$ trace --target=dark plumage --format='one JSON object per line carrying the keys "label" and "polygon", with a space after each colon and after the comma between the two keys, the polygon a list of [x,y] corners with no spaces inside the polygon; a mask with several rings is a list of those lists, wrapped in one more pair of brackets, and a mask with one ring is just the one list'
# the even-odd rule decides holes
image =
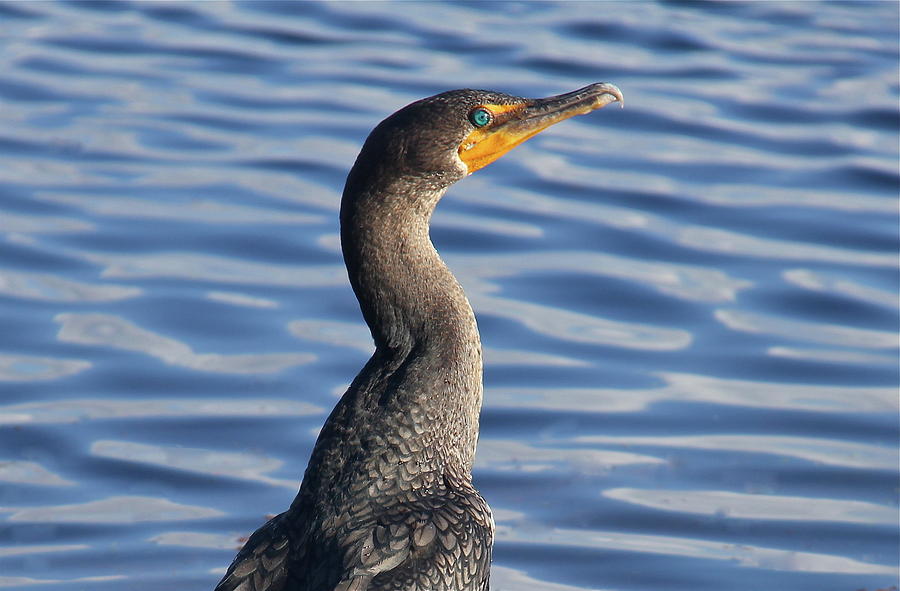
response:
{"label": "dark plumage", "polygon": [[[428,235],[430,216],[447,187],[553,123],[622,99],[615,86],[598,84],[550,99],[530,100],[487,91],[455,90],[418,101],[391,115],[371,132],[346,181],[341,210],[341,238],[349,278],[377,348],[330,415],[318,438],[298,494],[290,508],[255,531],[240,552],[215,591],[486,591],[488,587],[494,525],[488,506],[470,482],[482,396],[481,346],[474,315],[462,289],[434,249]],[[490,111],[473,118],[474,108]]]}

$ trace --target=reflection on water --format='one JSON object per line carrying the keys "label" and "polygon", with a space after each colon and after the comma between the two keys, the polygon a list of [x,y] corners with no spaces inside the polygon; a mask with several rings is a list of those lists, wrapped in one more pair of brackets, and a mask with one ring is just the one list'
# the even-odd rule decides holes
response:
{"label": "reflection on water", "polygon": [[816,272],[808,269],[793,269],[783,272],[784,279],[793,284],[813,291],[822,292],[845,297],[864,303],[874,304],[892,311],[897,303],[897,296],[893,293],[857,283],[857,282]]}
{"label": "reflection on water", "polygon": [[[58,579],[23,577],[7,577],[0,574],[0,587],[18,587],[42,585],[65,585],[69,584],[80,585],[88,584],[93,585],[109,582],[121,581],[128,578],[121,575],[99,576]],[[74,552],[82,548],[79,546],[56,546],[50,551],[57,552]]]}
{"label": "reflection on water", "polygon": [[775,388],[771,382],[756,382],[720,379],[703,376],[668,373],[658,374],[665,384],[659,388],[623,390],[601,389],[568,389],[534,388],[495,389],[491,406],[527,407],[557,410],[582,411],[592,407],[599,413],[644,411],[653,404],[664,401],[691,402],[703,402],[722,405],[789,410],[804,410],[824,413],[857,412],[890,413],[897,408],[896,388],[833,387],[802,384],[778,384]]}
{"label": "reflection on water", "polygon": [[202,254],[182,252],[172,252],[144,256],[83,253],[84,258],[93,263],[104,267],[103,276],[123,279],[164,278],[217,283],[307,287],[325,287],[345,284],[346,279],[344,268],[338,266],[308,267],[293,267],[285,265],[262,264]]}
{"label": "reflection on water", "polygon": [[14,404],[0,407],[0,424],[13,425],[23,423],[41,424],[54,423],[66,423],[96,420],[149,418],[154,417],[242,417],[291,416],[295,417],[322,413],[322,408],[309,403],[279,399],[218,400],[174,398],[170,399],[144,399],[140,401],[87,399]]}
{"label": "reflection on water", "polygon": [[137,217],[148,219],[170,220],[182,223],[219,224],[276,224],[297,225],[322,223],[324,217],[287,212],[279,212],[258,208],[228,204],[205,200],[194,200],[184,203],[162,203],[137,198],[88,195],[71,195],[59,193],[42,193],[35,197],[55,203],[75,206],[95,215],[130,218]]}
{"label": "reflection on water", "polygon": [[68,280],[51,274],[31,273],[25,273],[6,270],[0,278],[0,294],[23,299],[66,302],[97,302],[110,301],[138,297],[141,293],[140,288],[125,286],[92,284]]}
{"label": "reflection on water", "polygon": [[275,486],[285,486],[296,491],[297,485],[296,480],[277,480],[264,475],[279,468],[283,462],[255,454],[214,452],[210,450],[169,446],[158,446],[122,441],[97,440],[93,442],[90,449],[91,454],[97,457],[160,466],[209,475],[252,480]]}
{"label": "reflection on water", "polygon": [[39,464],[34,462],[24,461],[13,461],[0,463],[0,482],[4,482],[45,486],[71,486],[75,484],[74,482],[67,480],[49,471]]}
{"label": "reflection on water", "polygon": [[696,589],[714,591],[886,589],[898,584],[898,224],[897,3],[404,3],[296,3],[0,2],[0,374],[0,587],[72,590],[210,589],[247,533],[290,503],[324,416],[373,349],[340,260],[338,214],[342,181],[371,126],[404,103],[452,87],[490,88],[544,97],[605,79],[624,89],[628,106],[564,122],[452,188],[434,216],[433,240],[470,295],[483,334],[486,388],[475,480],[493,508],[498,531],[491,589],[545,591]]}
{"label": "reflection on water", "polygon": [[[189,531],[177,531],[173,532],[164,532],[148,540],[160,545],[189,547],[200,548],[212,548],[224,550],[234,550],[236,546],[234,538],[230,536],[210,534],[206,534]],[[220,573],[220,579],[227,568],[223,567],[210,572],[215,572]]]}
{"label": "reflection on water", "polygon": [[730,451],[748,454],[769,454],[786,458],[797,458],[816,464],[875,470],[890,471],[900,462],[900,456],[896,449],[837,440],[796,437],[709,434],[701,436],[664,436],[658,437],[636,436],[613,437],[603,436],[579,436],[575,441],[583,443],[605,444],[631,448],[640,447],[670,449],[686,448],[713,451]]}
{"label": "reflection on water", "polygon": [[212,291],[207,293],[207,298],[212,301],[221,302],[237,306],[241,306],[261,308],[278,308],[279,304],[275,301],[263,298],[255,297],[240,293],[219,291]]}
{"label": "reflection on water", "polygon": [[31,356],[0,354],[0,381],[6,381],[15,382],[41,380],[53,380],[89,369],[92,365],[89,361],[83,360],[62,359]]}
{"label": "reflection on water", "polygon": [[732,278],[717,270],[669,263],[663,264],[588,252],[562,252],[542,253],[538,252],[526,257],[519,255],[462,258],[452,257],[451,262],[465,269],[465,284],[479,286],[478,280],[497,279],[540,273],[573,273],[626,280],[647,285],[661,293],[683,299],[709,302],[734,301],[741,289],[745,289],[753,285],[748,281]]}
{"label": "reflection on water", "polygon": [[786,497],[774,495],[761,495],[719,491],[667,491],[618,488],[605,490],[602,494],[609,498],[658,510],[682,512],[713,516],[723,519],[744,519],[794,521],[831,521],[877,525],[889,523],[897,512],[892,508],[865,502],[830,499],[813,499],[806,497]]}
{"label": "reflection on water", "polygon": [[183,505],[155,497],[119,496],[86,503],[53,506],[23,507],[13,511],[8,508],[0,507],[0,512],[9,512],[7,520],[11,522],[48,523],[60,524],[71,523],[103,523],[130,524],[147,521],[179,521],[208,518],[218,516],[222,513],[208,507]]}
{"label": "reflection on water", "polygon": [[189,346],[174,339],[162,336],[141,328],[119,317],[103,314],[61,314],[56,319],[62,326],[58,335],[59,341],[87,345],[101,345],[126,350],[140,352],[159,359],[168,364],[186,367],[194,370],[227,373],[266,373],[277,372],[292,366],[308,363],[316,359],[314,355],[294,353],[247,355],[200,354],[193,352]]}
{"label": "reflection on water", "polygon": [[593,449],[581,449],[565,446],[554,446],[552,441],[542,441],[540,446],[534,446],[511,440],[484,439],[479,443],[477,464],[480,469],[496,471],[510,471],[518,473],[551,472],[568,472],[578,474],[589,474],[604,473],[619,466],[638,464],[663,464],[663,459],[634,453]]}
{"label": "reflection on water", "polygon": [[523,323],[526,328],[537,333],[569,342],[599,345],[608,345],[639,349],[664,350],[674,350],[687,347],[691,341],[691,336],[688,332],[632,323],[617,322],[585,314],[580,314],[505,298],[490,297],[476,292],[469,295],[472,304],[484,313],[497,317],[508,317]]}
{"label": "reflection on water", "polygon": [[817,344],[834,345],[872,349],[894,349],[897,345],[897,338],[894,333],[861,329],[835,325],[794,321],[786,319],[743,311],[721,309],[715,311],[715,317],[733,330],[801,340]]}
{"label": "reflection on water", "polygon": [[866,575],[893,575],[895,569],[845,558],[842,556],[776,549],[743,544],[739,546],[683,537],[676,538],[612,532],[595,532],[557,529],[552,531],[545,541],[539,542],[528,536],[516,533],[516,527],[498,529],[498,538],[507,542],[525,545],[544,544],[566,548],[587,548],[604,551],[661,554],[683,558],[698,558],[730,562],[745,568],[759,568],[780,571]]}

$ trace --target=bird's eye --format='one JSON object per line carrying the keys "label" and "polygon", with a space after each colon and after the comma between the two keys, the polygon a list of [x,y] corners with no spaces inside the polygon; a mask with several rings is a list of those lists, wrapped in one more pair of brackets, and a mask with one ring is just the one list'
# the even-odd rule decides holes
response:
{"label": "bird's eye", "polygon": [[492,121],[493,117],[492,113],[488,110],[484,108],[477,108],[469,113],[468,120],[476,127],[483,127],[487,125]]}

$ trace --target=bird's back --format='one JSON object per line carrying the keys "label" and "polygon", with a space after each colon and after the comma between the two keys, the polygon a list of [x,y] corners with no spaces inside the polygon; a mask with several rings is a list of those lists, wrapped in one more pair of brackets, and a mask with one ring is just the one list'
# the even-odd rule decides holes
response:
{"label": "bird's back", "polygon": [[365,490],[339,514],[323,515],[299,504],[269,521],[252,535],[234,561],[216,591],[409,591],[425,589],[432,591],[486,591],[489,587],[488,577],[493,533],[493,523],[489,508],[479,494],[467,482],[458,482],[448,475],[441,486],[429,490],[407,491],[386,491],[373,497]]}
{"label": "bird's back", "polygon": [[[471,467],[461,457],[457,437],[466,436],[467,446],[474,447],[474,437],[454,425],[477,420],[477,406],[452,384],[436,383],[432,376],[446,373],[436,368],[447,361],[409,349],[398,354],[377,351],[330,414],[318,437],[299,492],[290,509],[269,521],[252,535],[231,566],[216,591],[481,591],[487,590],[494,527],[489,507],[471,483]],[[453,404],[435,403],[450,396],[448,389],[453,390]],[[480,361],[480,348],[474,353]]]}

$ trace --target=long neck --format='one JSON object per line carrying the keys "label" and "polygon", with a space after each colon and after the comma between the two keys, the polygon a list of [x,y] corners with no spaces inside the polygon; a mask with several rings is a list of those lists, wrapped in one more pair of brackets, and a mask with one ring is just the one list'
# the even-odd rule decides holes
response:
{"label": "long neck", "polygon": [[[401,185],[344,195],[341,216],[342,247],[349,278],[378,349],[382,352],[405,356],[414,349],[418,355],[437,354],[449,360],[461,361],[458,349],[481,345],[473,313],[460,285],[434,249],[429,236],[429,222],[434,207],[444,190]],[[348,183],[347,191],[354,190]]]}
{"label": "long neck", "polygon": [[[481,345],[474,315],[461,287],[437,253],[429,238],[429,224],[432,211],[445,189],[425,184],[362,182],[351,173],[344,195],[341,214],[342,246],[350,280],[376,344],[375,355],[354,383],[361,392],[348,392],[349,396],[367,398],[362,392],[378,392],[377,405],[396,409],[413,423],[427,419],[428,438],[437,437],[448,454],[444,460],[465,472],[470,470],[477,440],[482,391]],[[356,401],[363,406],[375,405],[374,397]],[[401,428],[405,418],[395,425]]]}

